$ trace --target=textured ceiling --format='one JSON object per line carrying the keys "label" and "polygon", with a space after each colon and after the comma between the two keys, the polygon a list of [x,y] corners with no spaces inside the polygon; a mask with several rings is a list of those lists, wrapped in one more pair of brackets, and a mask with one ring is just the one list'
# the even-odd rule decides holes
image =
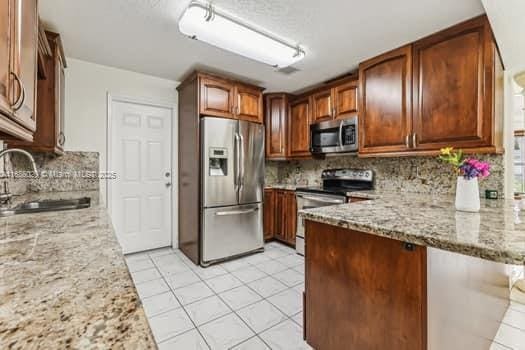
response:
{"label": "textured ceiling", "polygon": [[41,16],[46,26],[61,33],[67,56],[92,62],[175,80],[179,80],[191,70],[198,67],[231,74],[266,87],[270,91],[281,91],[294,92],[355,69],[360,61],[401,45],[481,13],[483,9],[480,0],[306,0],[215,0],[214,4],[294,42],[300,43],[307,51],[306,58],[295,65],[300,71],[288,76],[277,72],[271,67],[187,38],[178,32],[177,21],[190,0],[41,0],[40,4]]}

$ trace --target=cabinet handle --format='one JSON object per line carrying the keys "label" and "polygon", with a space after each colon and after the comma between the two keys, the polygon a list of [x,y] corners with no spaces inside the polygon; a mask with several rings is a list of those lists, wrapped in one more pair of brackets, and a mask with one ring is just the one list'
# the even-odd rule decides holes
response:
{"label": "cabinet handle", "polygon": [[405,137],[405,144],[406,148],[410,148],[410,139],[408,133]]}
{"label": "cabinet handle", "polygon": [[17,111],[23,106],[25,99],[25,89],[22,82],[21,81],[16,73],[13,72],[9,73],[14,77],[16,81],[20,91],[20,94],[17,99],[11,107],[15,110],[13,111]]}
{"label": "cabinet handle", "polygon": [[236,110],[237,108],[236,114],[238,115],[240,114],[240,110],[241,100],[240,94],[238,94],[237,97],[237,106]]}
{"label": "cabinet handle", "polygon": [[417,147],[417,135],[418,134],[414,133],[412,135],[412,147],[415,148]]}

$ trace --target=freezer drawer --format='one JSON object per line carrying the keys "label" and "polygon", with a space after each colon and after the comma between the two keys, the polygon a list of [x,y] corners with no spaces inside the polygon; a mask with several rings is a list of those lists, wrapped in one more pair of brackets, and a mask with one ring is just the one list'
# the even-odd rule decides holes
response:
{"label": "freezer drawer", "polygon": [[246,253],[262,248],[264,244],[263,238],[262,215],[262,203],[256,204],[204,209],[203,220],[202,249],[202,262],[206,264],[216,260]]}

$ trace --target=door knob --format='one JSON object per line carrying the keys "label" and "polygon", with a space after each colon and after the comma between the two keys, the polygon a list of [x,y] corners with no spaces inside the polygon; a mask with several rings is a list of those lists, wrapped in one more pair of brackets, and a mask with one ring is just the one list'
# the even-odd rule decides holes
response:
{"label": "door knob", "polygon": [[165,184],[166,187],[170,187],[172,185],[171,182],[169,182]]}
{"label": "door knob", "polygon": [[165,177],[170,177],[171,173],[170,175],[170,172],[166,172],[165,175]]}

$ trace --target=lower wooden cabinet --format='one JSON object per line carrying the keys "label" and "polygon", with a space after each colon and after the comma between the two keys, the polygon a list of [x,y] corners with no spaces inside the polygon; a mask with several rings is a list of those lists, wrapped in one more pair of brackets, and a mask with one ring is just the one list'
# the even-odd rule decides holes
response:
{"label": "lower wooden cabinet", "polygon": [[275,189],[265,189],[264,208],[264,217],[263,222],[264,236],[265,240],[275,239],[280,241],[289,245],[295,246],[295,241],[297,218],[297,205],[294,191]]}

